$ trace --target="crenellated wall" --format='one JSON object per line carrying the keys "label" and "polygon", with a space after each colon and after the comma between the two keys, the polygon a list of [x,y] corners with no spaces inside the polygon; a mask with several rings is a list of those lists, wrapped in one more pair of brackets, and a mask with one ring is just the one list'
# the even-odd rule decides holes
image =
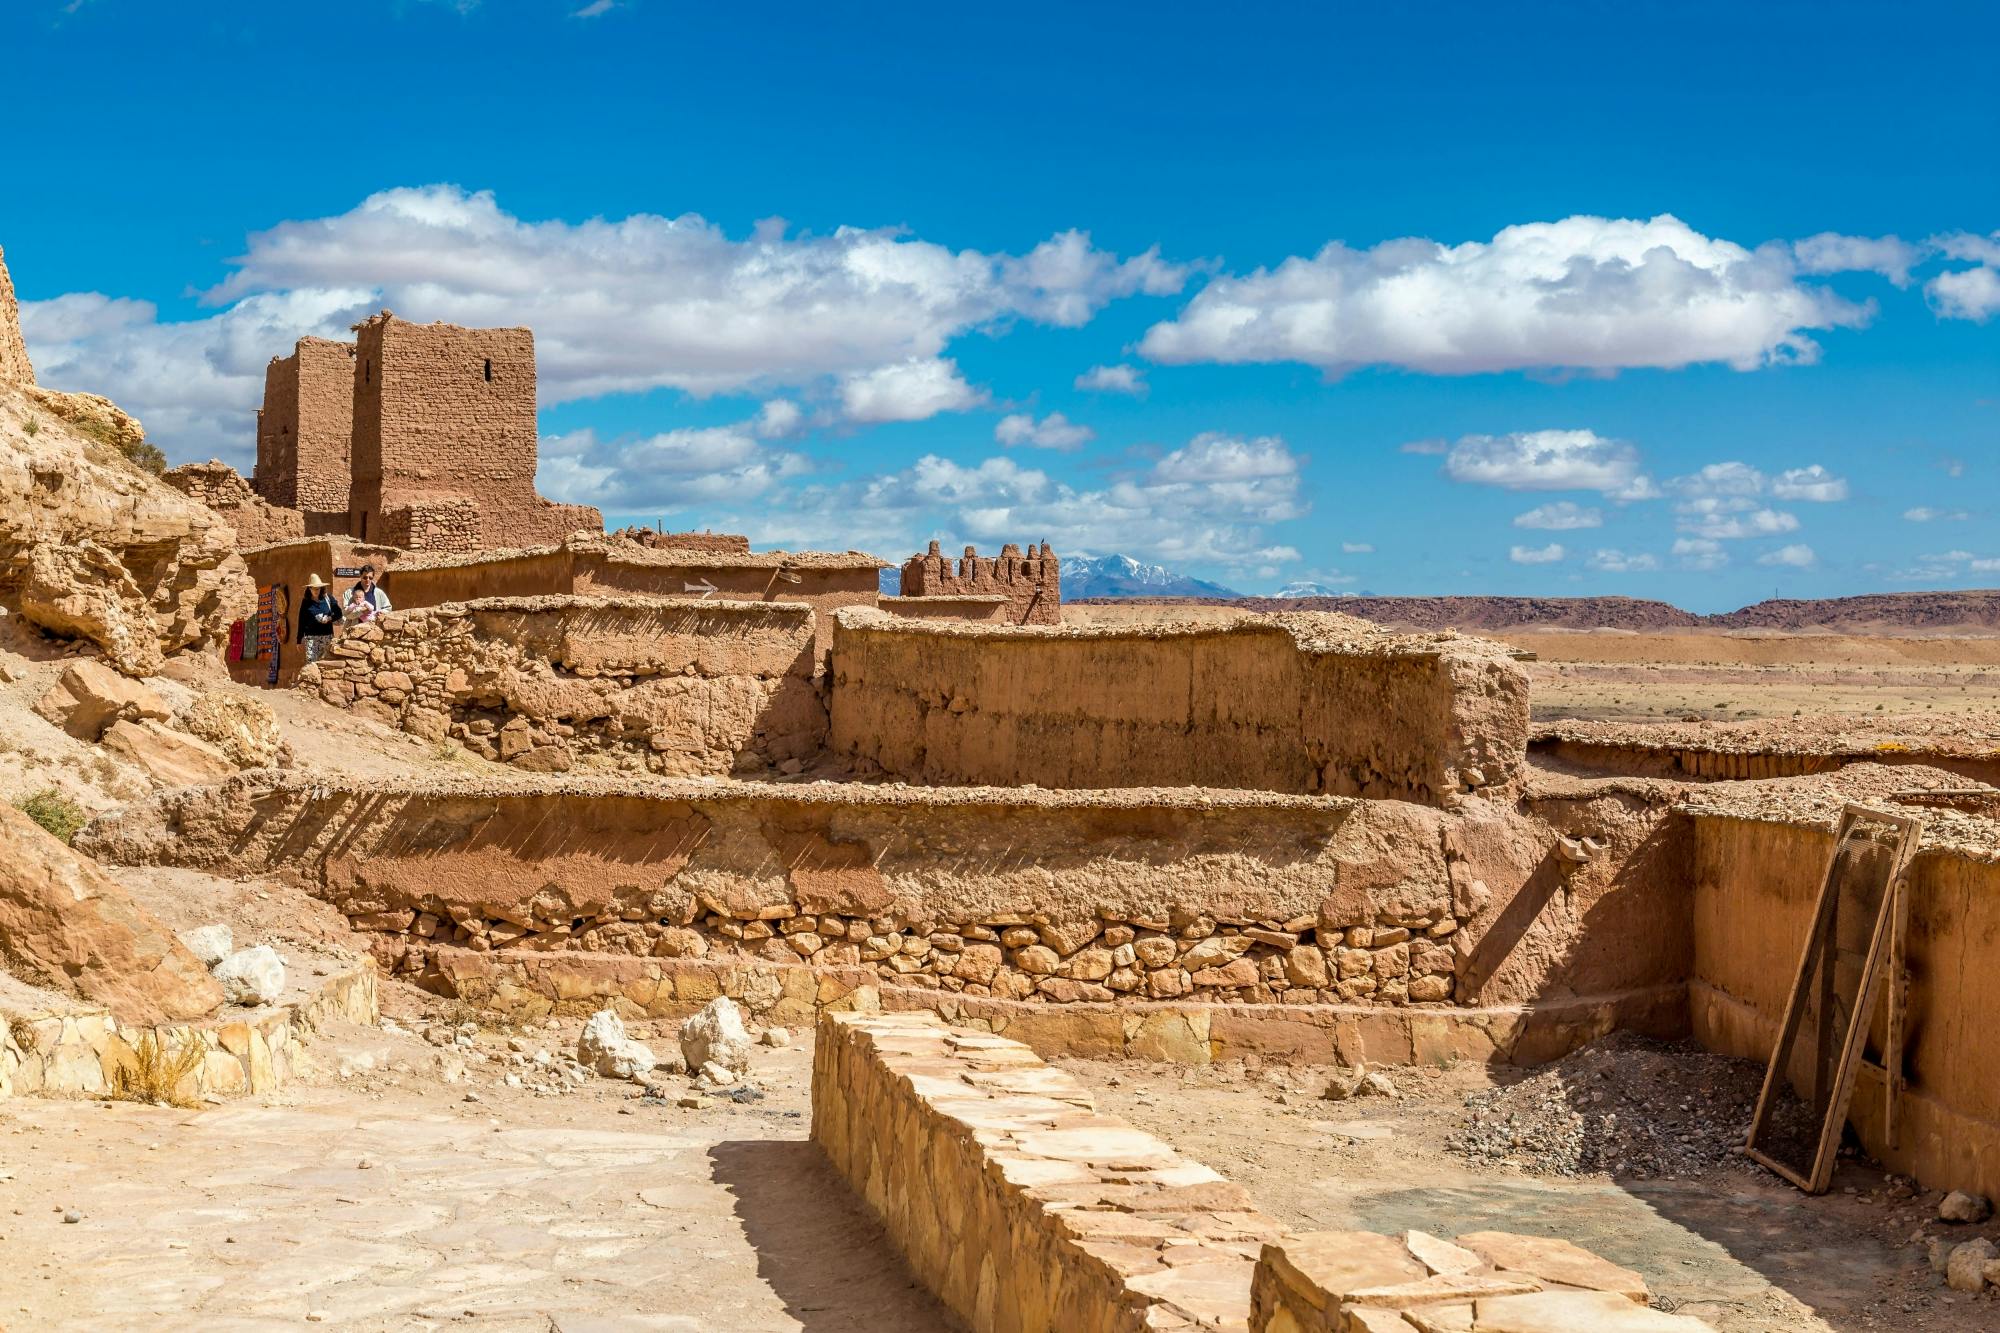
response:
{"label": "crenellated wall", "polygon": [[1519,783],[1528,723],[1528,678],[1500,644],[1449,635],[1393,635],[1338,617],[1295,615],[1229,624],[1179,623],[1068,628],[1010,627],[914,621],[876,611],[846,610],[835,618],[831,745],[897,779],[928,784],[981,783],[1069,788],[1197,785],[1405,800],[1442,806],[1472,788],[1510,789]]}

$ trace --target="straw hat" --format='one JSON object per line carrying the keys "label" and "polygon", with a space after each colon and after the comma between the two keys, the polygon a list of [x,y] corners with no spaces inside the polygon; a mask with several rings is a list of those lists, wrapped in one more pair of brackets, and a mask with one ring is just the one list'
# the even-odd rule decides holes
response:
{"label": "straw hat", "polygon": [[305,586],[310,589],[323,589],[328,586],[319,576],[316,572],[307,579]]}

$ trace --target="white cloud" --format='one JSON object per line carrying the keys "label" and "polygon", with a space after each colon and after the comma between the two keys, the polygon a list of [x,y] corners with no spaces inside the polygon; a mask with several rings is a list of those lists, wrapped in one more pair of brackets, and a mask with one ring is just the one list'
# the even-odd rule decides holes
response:
{"label": "white cloud", "polygon": [[1696,570],[1713,570],[1726,565],[1730,559],[1717,540],[1706,538],[1680,538],[1673,543],[1672,554],[1683,567]]}
{"label": "white cloud", "polygon": [[[843,227],[826,234],[793,233],[776,218],[739,237],[696,215],[530,221],[508,214],[491,194],[438,185],[383,191],[339,215],[286,222],[251,237],[233,272],[204,298],[225,308],[203,319],[160,322],[150,305],[83,292],[27,305],[23,316],[38,369],[51,386],[105,393],[145,421],[151,434],[177,455],[248,455],[265,362],[303,334],[346,337],[348,324],[384,305],[413,320],[532,327],[536,333],[540,398],[547,405],[610,393],[672,388],[700,396],[793,389],[837,398],[875,372],[918,367],[934,377],[952,339],[1017,318],[1074,327],[1120,296],[1178,291],[1188,271],[1149,252],[1127,259],[1098,250],[1082,232],[1063,232],[1019,256],[953,249],[891,229]],[[944,399],[963,402],[970,391],[958,386]]]}
{"label": "white cloud", "polygon": [[1015,413],[1002,417],[995,427],[994,438],[1005,447],[1022,446],[1068,451],[1077,449],[1095,438],[1095,432],[1087,426],[1070,422],[1062,412],[1052,412],[1038,422],[1031,413]]}
{"label": "white cloud", "polygon": [[988,544],[1051,540],[1063,551],[1110,550],[1140,556],[1174,566],[1217,565],[1249,572],[1302,558],[1294,546],[1267,540],[1263,525],[1298,518],[1307,511],[1299,496],[1301,461],[1278,437],[1243,438],[1209,431],[1140,470],[1093,489],[1080,489],[1003,454],[971,465],[929,454],[906,469],[847,484],[805,487],[742,526],[751,530],[768,529],[790,541],[836,532],[843,546],[869,540],[890,551],[926,530]]}
{"label": "white cloud", "polygon": [[592,18],[599,17],[618,7],[617,0],[591,0],[587,4],[572,12],[571,17],[578,18]]}
{"label": "white cloud", "polygon": [[1675,508],[1677,530],[1711,541],[1730,540],[1759,536],[1768,536],[1796,531],[1800,525],[1794,514],[1755,505],[1753,501],[1739,497],[1702,497],[1677,504]]}
{"label": "white cloud", "polygon": [[1964,521],[1970,518],[1969,511],[1962,509],[1942,509],[1926,506],[1917,506],[1904,511],[1902,516],[1905,520],[1918,523],[1925,523],[1935,521]]}
{"label": "white cloud", "polygon": [[787,438],[799,433],[805,426],[804,414],[799,405],[789,400],[780,398],[766,401],[761,406],[753,427],[755,433],[764,438]]}
{"label": "white cloud", "polygon": [[839,386],[840,412],[847,421],[862,424],[921,421],[944,412],[965,411],[984,403],[987,395],[966,383],[953,360],[946,358],[914,358],[842,377]]}
{"label": "white cloud", "polygon": [[1795,242],[1792,248],[1801,272],[1815,275],[1848,272],[1875,272],[1899,288],[1907,288],[1911,283],[1910,268],[1924,258],[1925,248],[1904,241],[1893,235],[1874,238],[1850,236],[1826,232]]}
{"label": "white cloud", "polygon": [[1617,496],[1645,479],[1640,475],[1638,450],[1628,442],[1598,436],[1591,430],[1545,430],[1501,435],[1468,435],[1449,446],[1444,471],[1451,480],[1515,490],[1594,490]]}
{"label": "white cloud", "polygon": [[800,455],[770,448],[759,440],[756,421],[724,426],[676,429],[647,436],[604,440],[589,428],[540,438],[538,488],[554,500],[598,505],[609,513],[630,514],[653,510],[669,511],[771,495],[785,481],[810,471],[809,463]]}
{"label": "white cloud", "polygon": [[1845,479],[1834,476],[1821,465],[1815,464],[1802,468],[1789,469],[1780,474],[1770,486],[1773,497],[1784,500],[1816,502],[1836,502],[1848,499],[1849,487]]}
{"label": "white cloud", "polygon": [[1143,369],[1127,364],[1094,366],[1075,378],[1074,385],[1078,389],[1097,392],[1117,393],[1143,397],[1148,391]]}
{"label": "white cloud", "polygon": [[1648,553],[1627,553],[1618,549],[1599,548],[1585,561],[1591,569],[1611,573],[1651,572],[1659,569],[1660,563],[1657,557]]}
{"label": "white cloud", "polygon": [[1932,238],[1932,243],[1947,260],[1975,262],[1976,267],[1942,272],[1925,284],[1925,293],[1934,310],[1942,317],[1983,322],[2000,311],[2000,231],[1984,236],[1962,232]]}
{"label": "white cloud", "polygon": [[1509,559],[1514,563],[1526,565],[1537,565],[1560,561],[1565,556],[1565,549],[1560,543],[1551,543],[1545,546],[1537,548],[1515,545],[1510,548]]}
{"label": "white cloud", "polygon": [[1820,353],[1808,331],[1862,326],[1873,312],[1821,286],[1801,283],[1788,246],[1750,248],[1702,235],[1670,215],[1646,221],[1581,216],[1502,229],[1490,242],[1448,246],[1420,238],[1396,239],[1362,251],[1331,242],[1311,258],[1291,257],[1273,269],[1212,279],[1174,319],[1154,325],[1141,342],[1142,353],[1163,363],[1299,361],[1335,373],[1374,363],[1449,375],[1548,367],[1602,371],[1719,362],[1744,371],[1776,363],[1811,363]]}
{"label": "white cloud", "polygon": [[1789,544],[1760,555],[1757,559],[1759,565],[1807,568],[1816,564],[1816,554],[1808,544]]}
{"label": "white cloud", "polygon": [[1540,506],[1518,515],[1512,520],[1515,527],[1557,531],[1567,531],[1601,527],[1603,522],[1602,511],[1594,507],[1584,507],[1570,501],[1560,501]]}
{"label": "white cloud", "polygon": [[1399,452],[1414,455],[1443,455],[1449,452],[1451,446],[1449,441],[1439,438],[1429,438],[1407,442],[1399,446]]}
{"label": "white cloud", "polygon": [[1341,542],[1341,550],[1347,554],[1372,554],[1375,550],[1374,544],[1362,542]]}

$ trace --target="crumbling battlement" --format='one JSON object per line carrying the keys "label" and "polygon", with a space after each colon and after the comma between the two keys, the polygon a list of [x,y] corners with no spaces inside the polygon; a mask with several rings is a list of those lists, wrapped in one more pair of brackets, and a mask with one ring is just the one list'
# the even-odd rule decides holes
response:
{"label": "crumbling battlement", "polygon": [[1032,545],[1024,557],[1016,544],[1006,544],[997,558],[981,558],[969,544],[956,565],[941,555],[940,542],[931,541],[927,553],[911,557],[901,568],[900,594],[904,597],[972,596],[997,595],[1007,598],[1006,622],[1014,624],[1060,625],[1060,563],[1048,544]]}
{"label": "crumbling battlement", "polygon": [[612,542],[625,541],[650,549],[694,552],[750,554],[750,542],[746,535],[705,532],[664,532],[643,527],[628,527],[607,535],[606,540]]}
{"label": "crumbling battlement", "polygon": [[678,775],[797,769],[823,746],[826,713],[811,680],[812,612],[796,603],[670,602],[647,598],[540,597],[484,599],[416,610],[398,610],[339,638],[328,658],[299,672],[298,683],[335,706],[350,708],[429,739],[456,738],[482,756],[536,771],[565,771],[586,757],[610,766]]}
{"label": "crumbling battlement", "polygon": [[977,1333],[1126,1333],[1245,1328],[1256,1248],[1281,1234],[1276,1221],[1256,1210],[1245,1189],[1119,1118],[1097,1111],[1089,1090],[1015,1041],[945,1028],[929,1015],[828,1013],[819,1021],[812,1084],[812,1136],[837,1171],[876,1215],[918,1279]]}
{"label": "crumbling battlement", "polygon": [[1339,617],[1304,614],[1225,624],[1180,622],[1094,627],[1005,627],[913,620],[867,610],[838,613],[833,648],[832,746],[903,780],[926,783],[1037,784],[1048,788],[1195,785],[1334,794],[1449,804],[1471,789],[1513,790],[1521,773],[1528,725],[1528,679],[1501,644],[1455,635],[1395,635]]}
{"label": "crumbling battlement", "polygon": [[275,506],[256,493],[233,468],[215,459],[205,463],[190,463],[170,470],[161,477],[166,483],[218,513],[236,532],[238,545],[245,548],[300,539],[305,535],[305,516],[297,510]]}

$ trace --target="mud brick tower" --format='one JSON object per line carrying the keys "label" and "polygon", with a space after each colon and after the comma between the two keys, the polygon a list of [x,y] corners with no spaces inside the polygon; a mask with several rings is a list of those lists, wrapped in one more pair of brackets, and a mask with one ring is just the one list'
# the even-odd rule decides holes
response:
{"label": "mud brick tower", "polygon": [[313,337],[299,339],[291,356],[273,359],[267,366],[263,408],[258,412],[256,464],[252,489],[270,505],[302,511],[306,536],[344,533],[348,522],[355,349],[352,344]]}

